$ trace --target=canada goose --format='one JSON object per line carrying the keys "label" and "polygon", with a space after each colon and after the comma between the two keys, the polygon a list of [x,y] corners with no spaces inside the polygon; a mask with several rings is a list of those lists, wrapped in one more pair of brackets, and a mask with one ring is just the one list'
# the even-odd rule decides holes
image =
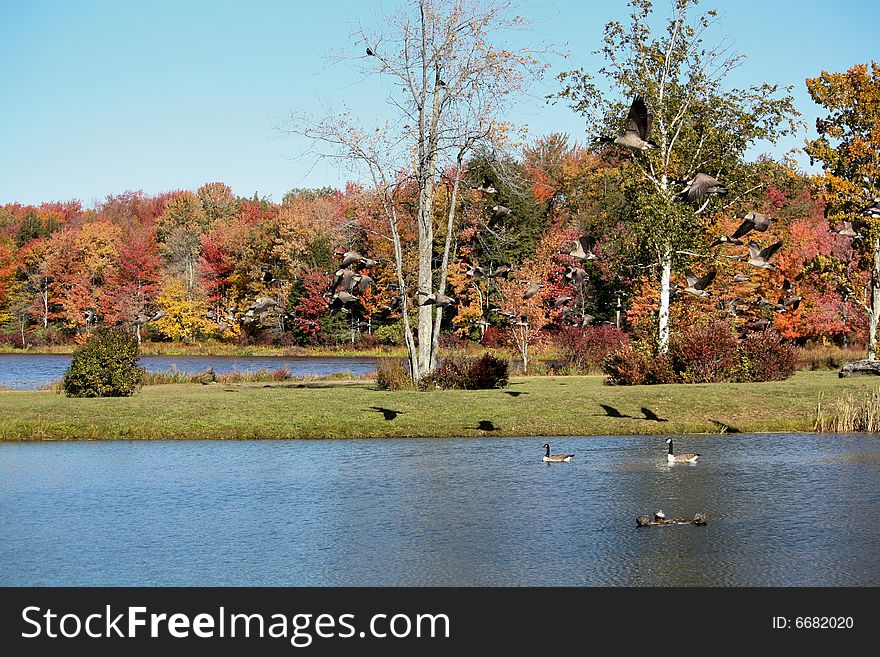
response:
{"label": "canada goose", "polygon": [[466,272],[466,275],[476,279],[480,279],[488,277],[487,276],[486,272],[482,267],[474,265],[469,267]]}
{"label": "canada goose", "polygon": [[493,270],[489,277],[500,277],[506,279],[511,271],[512,271],[510,267],[506,265],[502,265]]}
{"label": "canada goose", "polygon": [[344,268],[356,263],[361,262],[364,258],[357,252],[353,250],[350,250],[342,254],[343,259],[340,267]]}
{"label": "canada goose", "polygon": [[557,308],[573,300],[573,297],[562,295],[558,297],[553,301],[553,308]]}
{"label": "canada goose", "polygon": [[702,513],[696,513],[693,519],[693,525],[703,526],[707,524],[708,520],[706,514]]}
{"label": "canada goose", "polygon": [[488,194],[493,194],[497,192],[497,190],[494,186],[491,181],[488,177],[484,177],[483,183],[479,187],[473,188],[476,190]]}
{"label": "canada goose", "polygon": [[659,148],[656,144],[647,139],[651,129],[653,117],[642,96],[636,96],[632,102],[628,113],[625,133],[615,138],[607,137],[600,137],[599,141],[603,143],[614,143],[634,151],[639,151]]}
{"label": "canada goose", "polygon": [[248,310],[253,310],[255,314],[261,313],[265,311],[274,306],[278,305],[274,299],[270,297],[258,297],[254,303],[249,306]]}
{"label": "canada goose", "polygon": [[721,244],[725,244],[742,245],[743,243],[742,241],[734,237],[730,237],[725,235],[721,235],[721,236],[717,238],[710,244],[710,249]]}
{"label": "canada goose", "polygon": [[775,269],[775,266],[769,262],[769,258],[783,245],[783,241],[779,241],[763,249],[755,242],[749,242],[748,246],[750,258],[746,261],[753,266],[766,269]]}
{"label": "canada goose", "polygon": [[786,278],[781,286],[782,290],[787,293],[793,293],[796,287],[794,283],[793,283]]}
{"label": "canada goose", "polygon": [[572,248],[566,253],[571,256],[583,260],[595,260],[599,258],[592,251],[594,240],[587,236],[583,236],[572,242]]}
{"label": "canada goose", "polygon": [[533,281],[529,281],[529,285],[527,289],[522,298],[525,300],[529,299],[534,296],[542,289],[545,287],[544,284],[537,282]]}
{"label": "canada goose", "polygon": [[355,271],[349,268],[340,269],[335,272],[329,288],[331,292],[335,292],[340,289],[350,292],[357,282],[356,278],[358,275]]}
{"label": "canada goose", "polygon": [[366,55],[369,56],[374,56],[375,54],[373,50],[369,47],[367,47],[366,50]]}
{"label": "canada goose", "polygon": [[361,294],[367,291],[374,283],[374,279],[367,275],[358,275],[356,284],[355,284],[353,289],[354,293]]}
{"label": "canada goose", "polygon": [[779,299],[779,303],[785,310],[790,311],[796,311],[802,298],[801,296],[792,296]]}
{"label": "canada goose", "polygon": [[714,193],[721,195],[726,195],[728,191],[716,178],[704,173],[697,173],[693,179],[687,183],[687,186],[675,196],[675,200],[680,201],[694,201],[706,194]]}
{"label": "canada goose", "polygon": [[753,230],[760,232],[765,232],[773,222],[772,218],[764,214],[753,212],[748,212],[743,218],[742,222],[732,236],[734,239],[739,238],[747,234]]}
{"label": "canada goose", "polygon": [[829,228],[829,232],[852,238],[855,238],[861,236],[861,231],[867,227],[867,222],[859,220],[855,220],[853,221],[844,221],[842,228],[834,229]]}
{"label": "canada goose", "polygon": [[713,281],[716,275],[716,271],[712,270],[699,279],[690,269],[686,269],[685,273],[688,285],[683,291],[694,296],[701,297],[706,297],[712,294],[704,289]]}
{"label": "canada goose", "polygon": [[771,321],[767,319],[761,319],[750,322],[748,322],[742,325],[742,331],[762,331],[767,329],[770,325]]}
{"label": "canada goose", "polygon": [[673,442],[672,438],[667,438],[665,442],[668,444],[668,448],[667,461],[670,463],[696,463],[698,459],[701,455],[697,453],[687,453],[678,455],[674,455],[673,450]]}
{"label": "canada goose", "polygon": [[659,523],[667,520],[667,517],[664,511],[662,509],[657,511],[654,514],[654,521]]}
{"label": "canada goose", "polygon": [[149,321],[154,322],[167,317],[167,312],[163,310],[159,310],[150,317]]}
{"label": "canada goose", "polygon": [[358,269],[368,269],[374,267],[379,264],[379,260],[363,257],[358,264]]}
{"label": "canada goose", "polygon": [[564,277],[567,280],[576,285],[580,285],[586,280],[587,272],[583,268],[577,267],[569,267]]}
{"label": "canada goose", "polygon": [[753,280],[747,275],[739,273],[738,273],[732,276],[734,282],[747,282]]}
{"label": "canada goose", "polygon": [[491,218],[490,223],[493,223],[501,220],[507,217],[512,213],[511,209],[505,206],[501,205],[494,205],[491,209],[493,213]]}
{"label": "canada goose", "polygon": [[438,307],[443,308],[451,306],[457,303],[455,299],[444,294],[438,293],[429,294],[419,291],[418,294],[426,297],[422,302],[417,305],[421,306],[434,305]]}
{"label": "canada goose", "polygon": [[872,199],[870,204],[860,210],[859,213],[860,215],[877,219],[880,218],[880,197],[876,197]]}
{"label": "canada goose", "polygon": [[544,443],[543,447],[547,451],[542,461],[549,462],[569,462],[573,458],[574,454],[550,454],[550,447],[548,443]]}
{"label": "canada goose", "polygon": [[268,267],[263,267],[261,270],[261,281],[267,283],[275,282],[275,278]]}

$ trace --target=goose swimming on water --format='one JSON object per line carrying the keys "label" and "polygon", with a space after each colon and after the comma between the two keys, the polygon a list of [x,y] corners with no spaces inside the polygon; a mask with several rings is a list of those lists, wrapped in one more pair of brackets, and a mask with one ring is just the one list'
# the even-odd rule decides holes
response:
{"label": "goose swimming on water", "polygon": [[696,463],[698,459],[701,455],[697,453],[689,453],[674,455],[673,448],[673,442],[672,438],[667,438],[665,442],[668,444],[668,450],[667,459],[668,463]]}
{"label": "goose swimming on water", "polygon": [[550,454],[550,447],[548,443],[545,443],[542,447],[546,449],[546,453],[542,461],[549,462],[569,462],[573,458],[574,454]]}

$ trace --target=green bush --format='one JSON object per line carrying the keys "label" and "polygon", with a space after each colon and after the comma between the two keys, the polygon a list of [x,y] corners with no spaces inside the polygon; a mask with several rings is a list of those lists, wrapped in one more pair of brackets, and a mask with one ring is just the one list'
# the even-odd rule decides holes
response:
{"label": "green bush", "polygon": [[102,329],[91,336],[86,343],[74,352],[71,363],[63,379],[62,388],[69,397],[110,397],[131,396],[140,386],[145,370],[136,364],[140,357],[139,346],[135,337],[129,333],[120,329]]}

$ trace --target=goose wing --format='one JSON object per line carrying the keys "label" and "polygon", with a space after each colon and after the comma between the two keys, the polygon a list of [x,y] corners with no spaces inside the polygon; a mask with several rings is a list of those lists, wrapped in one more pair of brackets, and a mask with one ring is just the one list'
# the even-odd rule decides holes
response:
{"label": "goose wing", "polygon": [[749,233],[755,228],[755,224],[749,216],[750,215],[746,215],[746,216],[740,225],[736,230],[731,237],[735,239],[739,238]]}
{"label": "goose wing", "polygon": [[646,141],[649,133],[652,121],[652,116],[648,109],[644,100],[641,96],[637,96],[633,101],[629,110],[626,129],[627,133],[635,133],[641,140]]}
{"label": "goose wing", "polygon": [[714,270],[709,272],[699,279],[696,282],[693,287],[698,290],[704,290],[715,278],[717,272]]}
{"label": "goose wing", "polygon": [[770,258],[777,251],[782,247],[783,243],[782,241],[778,241],[760,251],[760,257],[766,260]]}
{"label": "goose wing", "polygon": [[748,244],[749,254],[751,259],[758,258],[761,254],[760,244],[759,246],[755,241],[750,241]]}
{"label": "goose wing", "polygon": [[688,287],[698,289],[694,287],[697,285],[699,278],[689,269],[685,269],[685,275],[687,282]]}

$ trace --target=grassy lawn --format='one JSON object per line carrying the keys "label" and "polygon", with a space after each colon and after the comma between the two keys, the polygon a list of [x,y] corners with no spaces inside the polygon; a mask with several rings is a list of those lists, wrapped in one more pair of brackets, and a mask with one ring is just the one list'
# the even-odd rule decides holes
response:
{"label": "grassy lawn", "polygon": [[878,384],[872,377],[841,379],[833,372],[800,372],[787,381],[745,384],[712,384],[615,387],[603,385],[603,376],[514,378],[506,390],[479,391],[381,392],[369,382],[343,382],[213,385],[192,384],[148,386],[131,398],[72,399],[50,391],[0,391],[0,438],[7,440],[123,439],[264,439],[373,437],[583,435],[811,431],[820,394],[825,405],[850,392],[860,393]]}

